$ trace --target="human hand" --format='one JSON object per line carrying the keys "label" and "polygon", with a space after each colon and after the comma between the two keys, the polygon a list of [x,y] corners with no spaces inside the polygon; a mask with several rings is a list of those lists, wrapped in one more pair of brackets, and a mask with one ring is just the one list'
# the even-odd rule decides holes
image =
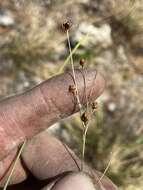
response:
{"label": "human hand", "polygon": [[[99,186],[107,190],[117,190],[116,186],[107,178],[104,176],[98,185],[101,174],[85,165],[84,170],[87,173],[79,172],[80,161],[68,147],[57,139],[49,135],[47,131],[43,132],[46,128],[57,121],[70,115],[78,111],[78,106],[73,95],[69,90],[69,85],[73,85],[74,81],[71,72],[67,72],[67,73],[54,77],[48,80],[27,92],[7,99],[0,103],[0,186],[3,186],[9,174],[10,168],[17,154],[19,145],[26,139],[30,139],[27,144],[17,164],[11,179],[10,184],[17,184],[23,181],[23,183],[9,187],[8,189],[19,190],[40,190],[38,189],[46,190],[50,189],[57,190],[85,189],[95,189],[95,186]],[[76,70],[76,78],[80,100],[82,104],[86,104],[86,101],[93,102],[102,92],[106,83],[99,73],[93,70],[82,70],[84,71]],[[86,94],[87,98],[85,96],[85,90]]]}

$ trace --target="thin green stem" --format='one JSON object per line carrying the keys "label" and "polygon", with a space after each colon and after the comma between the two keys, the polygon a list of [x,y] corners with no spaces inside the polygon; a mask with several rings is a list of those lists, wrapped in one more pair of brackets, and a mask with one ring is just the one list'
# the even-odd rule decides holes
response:
{"label": "thin green stem", "polygon": [[22,145],[15,160],[12,168],[10,173],[4,186],[3,190],[6,190],[10,181],[16,167],[18,161],[21,155],[26,144],[26,140],[25,140]]}
{"label": "thin green stem", "polygon": [[[70,55],[69,55],[72,68],[72,71],[75,85],[76,91],[76,97],[80,112],[80,116],[82,116],[82,106],[80,102],[78,90],[76,79],[74,64],[73,59],[71,45],[69,35],[68,29],[67,31],[67,36],[69,51]],[[82,147],[82,151],[81,166],[81,171],[83,170],[84,160],[85,149],[86,135],[87,131],[86,126],[84,122],[82,122],[84,132],[83,133],[83,138]]]}
{"label": "thin green stem", "polygon": [[[58,73],[59,75],[62,71],[63,73],[64,68],[71,58],[71,57],[76,51],[80,46],[81,44],[85,42],[89,35],[89,33],[88,33],[83,37],[81,39],[76,45],[66,59],[60,68],[59,72]],[[68,34],[68,31],[67,32]]]}
{"label": "thin green stem", "polygon": [[111,151],[111,156],[109,161],[102,175],[99,179],[98,183],[100,183],[103,178],[107,172],[111,164],[113,156],[113,153]]}
{"label": "thin green stem", "polygon": [[75,70],[74,65],[72,53],[71,45],[69,36],[69,32],[67,29],[67,36],[69,51],[70,55],[70,59],[72,70],[74,80],[76,91],[76,97],[80,112],[81,112],[82,107],[80,102],[78,88],[76,80]]}
{"label": "thin green stem", "polygon": [[84,165],[85,154],[86,140],[88,128],[88,123],[86,126],[84,122],[82,122],[83,124],[83,130],[82,143],[82,152],[81,165],[81,171],[83,171],[84,167],[83,169]]}

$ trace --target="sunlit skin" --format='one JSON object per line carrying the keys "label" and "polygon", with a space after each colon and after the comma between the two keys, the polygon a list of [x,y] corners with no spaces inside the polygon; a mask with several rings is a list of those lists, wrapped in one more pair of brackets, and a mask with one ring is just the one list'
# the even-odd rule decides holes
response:
{"label": "sunlit skin", "polygon": [[[87,174],[80,173],[80,160],[67,146],[54,137],[50,136],[47,131],[43,131],[56,122],[77,112],[79,109],[73,95],[69,90],[69,86],[74,84],[71,70],[66,73],[53,77],[32,89],[22,94],[1,101],[0,106],[0,186],[4,185],[9,174],[12,164],[16,157],[19,145],[26,139],[28,141],[20,158],[10,181],[10,184],[15,184],[7,189],[19,190],[39,190],[43,188],[46,190],[51,184],[55,184],[53,188],[55,190],[69,190],[74,188],[75,190],[80,188],[85,189],[93,189],[93,183],[97,185],[101,174],[95,170],[90,168],[85,163],[83,171]],[[84,76],[81,70],[75,70],[80,101],[83,105],[86,104],[87,99],[89,103],[93,103],[96,98],[100,96],[103,91],[105,86],[105,82],[102,76],[96,70],[84,70]],[[116,186],[105,176],[101,181],[102,186],[107,190],[117,190]],[[87,98],[84,97],[85,91],[85,80],[86,82],[86,90]]]}

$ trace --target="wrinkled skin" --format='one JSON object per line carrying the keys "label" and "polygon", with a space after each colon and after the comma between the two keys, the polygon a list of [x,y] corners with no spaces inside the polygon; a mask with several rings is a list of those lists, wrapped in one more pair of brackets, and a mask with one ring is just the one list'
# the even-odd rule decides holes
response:
{"label": "wrinkled skin", "polygon": [[[79,111],[75,95],[69,91],[69,85],[74,85],[74,80],[70,70],[66,73],[53,77],[25,93],[1,101],[0,106],[0,186],[3,186],[6,180],[21,144],[26,138],[28,141],[17,164],[13,175],[10,182],[11,186],[7,189],[16,190],[41,190],[39,189],[47,190],[51,188],[55,190],[86,189],[96,189],[96,186],[100,186],[102,189],[109,190],[116,190],[117,188],[107,177],[103,177],[99,184],[99,179],[102,174],[97,171],[90,168],[86,165],[84,167],[84,173],[79,172],[80,161],[70,149],[64,144],[54,137],[50,136],[47,131],[43,131],[54,123]],[[105,82],[102,76],[94,70],[76,70],[76,78],[80,101],[82,104],[86,104],[87,101],[92,102],[102,93],[105,86]]]}

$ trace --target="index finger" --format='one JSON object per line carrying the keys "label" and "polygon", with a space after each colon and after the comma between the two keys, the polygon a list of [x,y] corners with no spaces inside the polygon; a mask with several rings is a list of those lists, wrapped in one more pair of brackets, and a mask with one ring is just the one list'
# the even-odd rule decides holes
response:
{"label": "index finger", "polygon": [[[78,111],[79,109],[75,100],[74,102],[73,96],[71,92],[69,92],[69,86],[74,85],[74,81],[71,72],[67,72],[63,74],[53,77],[32,89],[22,94],[9,98],[5,100],[0,103],[0,161],[12,150],[26,139],[28,139],[34,136],[52,124],[63,118],[68,116]],[[97,98],[102,92],[105,86],[105,82],[102,76],[95,70],[83,70],[82,73],[79,69],[75,71],[76,76],[76,80],[81,104],[85,104],[87,100],[86,97],[87,97],[89,102],[91,102]],[[86,90],[86,96],[85,97],[85,88]]]}

